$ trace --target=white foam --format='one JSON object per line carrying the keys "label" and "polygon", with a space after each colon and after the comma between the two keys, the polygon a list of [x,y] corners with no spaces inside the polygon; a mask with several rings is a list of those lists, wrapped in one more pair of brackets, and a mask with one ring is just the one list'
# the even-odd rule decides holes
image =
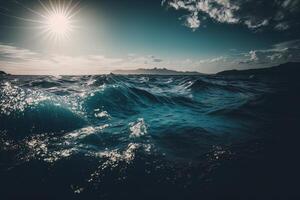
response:
{"label": "white foam", "polygon": [[94,110],[96,111],[94,115],[96,118],[110,118],[110,116],[107,111],[105,111],[99,112],[99,109]]}
{"label": "white foam", "polygon": [[129,123],[131,134],[130,132],[130,137],[139,137],[144,135],[147,134],[147,126],[143,118],[139,118],[136,122]]}

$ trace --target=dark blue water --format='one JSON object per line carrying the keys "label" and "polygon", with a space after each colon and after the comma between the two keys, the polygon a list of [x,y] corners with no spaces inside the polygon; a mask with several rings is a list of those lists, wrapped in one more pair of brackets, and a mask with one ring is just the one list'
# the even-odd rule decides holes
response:
{"label": "dark blue water", "polygon": [[298,192],[299,164],[300,85],[298,80],[250,77],[192,76],[126,76],[105,75],[76,77],[66,76],[57,77],[35,76],[0,76],[0,199],[185,199],[209,199],[229,197],[244,199],[248,198],[261,199],[300,197]]}

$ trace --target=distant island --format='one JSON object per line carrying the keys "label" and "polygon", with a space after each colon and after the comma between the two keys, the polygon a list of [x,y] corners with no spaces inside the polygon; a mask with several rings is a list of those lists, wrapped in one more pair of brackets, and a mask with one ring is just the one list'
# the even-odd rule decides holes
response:
{"label": "distant island", "polygon": [[289,62],[287,63],[278,65],[278,66],[271,67],[265,68],[250,69],[244,70],[230,70],[224,71],[217,73],[217,75],[228,76],[257,76],[266,75],[280,77],[295,77],[295,76],[299,77],[300,73],[300,63],[298,62]]}
{"label": "distant island", "polygon": [[[231,70],[227,70],[216,73],[215,75],[222,76],[260,76],[267,75],[271,77],[288,77],[299,78],[300,72],[300,62],[289,62],[287,63],[281,64],[276,66],[264,68],[260,68],[240,70],[235,69]],[[140,69],[126,70],[116,70],[111,72],[112,74],[121,75],[203,75],[205,74],[195,71],[182,71],[170,70],[166,68],[153,68],[149,69],[143,68],[138,68]],[[0,75],[12,75],[5,72],[0,70]]]}
{"label": "distant island", "polygon": [[113,74],[126,75],[201,75],[201,73],[194,71],[179,71],[171,70],[164,68],[154,68],[150,69],[138,68],[140,69],[130,70],[118,70],[112,71]]}
{"label": "distant island", "polygon": [[3,71],[0,71],[0,75],[6,75],[8,74]]}

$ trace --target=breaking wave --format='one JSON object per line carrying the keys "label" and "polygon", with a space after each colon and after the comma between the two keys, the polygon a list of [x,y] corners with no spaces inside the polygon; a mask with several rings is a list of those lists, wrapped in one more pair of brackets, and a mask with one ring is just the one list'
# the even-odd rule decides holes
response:
{"label": "breaking wave", "polygon": [[[26,173],[19,183],[24,183],[30,174],[35,173],[35,169],[40,170],[30,185],[18,185],[18,189],[22,196],[40,196],[32,188],[37,188],[44,194],[56,197],[42,182],[46,181],[48,187],[53,187],[68,199],[79,197],[93,199],[110,197],[118,199],[123,195],[135,193],[147,194],[147,189],[135,182],[145,180],[153,190],[166,194],[175,188],[179,191],[172,194],[175,199],[180,199],[189,187],[188,194],[196,194],[195,185],[204,184],[213,177],[213,173],[226,161],[233,161],[260,151],[260,141],[264,141],[268,131],[276,129],[265,125],[288,116],[294,119],[299,119],[299,106],[288,112],[284,105],[297,104],[299,96],[293,94],[285,87],[280,89],[275,83],[253,80],[242,80],[235,78],[226,79],[214,76],[119,76],[110,74],[101,76],[64,76],[60,77],[40,76],[36,77],[24,76],[3,76],[0,80],[0,154],[1,170],[8,170],[7,174],[0,179],[7,181],[6,188],[16,188],[13,181],[9,181],[14,174]],[[43,176],[42,172],[54,174],[54,177]],[[118,188],[119,194],[114,193],[111,188]],[[140,188],[138,192],[133,190],[134,186]],[[6,189],[8,194],[14,189]],[[110,189],[107,185],[113,185]]]}

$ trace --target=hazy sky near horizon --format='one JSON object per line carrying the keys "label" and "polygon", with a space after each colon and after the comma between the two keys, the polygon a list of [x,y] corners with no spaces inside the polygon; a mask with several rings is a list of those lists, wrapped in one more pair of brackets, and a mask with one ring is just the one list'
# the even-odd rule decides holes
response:
{"label": "hazy sky near horizon", "polygon": [[[291,61],[300,61],[300,0],[172,0],[84,0],[80,1],[76,0],[0,0],[0,69],[14,74],[92,74],[107,73],[116,69],[127,69],[161,67],[183,71],[190,70],[211,73],[234,68],[239,69],[265,67]],[[69,12],[68,22],[62,23],[64,17],[53,13],[62,13]]]}

